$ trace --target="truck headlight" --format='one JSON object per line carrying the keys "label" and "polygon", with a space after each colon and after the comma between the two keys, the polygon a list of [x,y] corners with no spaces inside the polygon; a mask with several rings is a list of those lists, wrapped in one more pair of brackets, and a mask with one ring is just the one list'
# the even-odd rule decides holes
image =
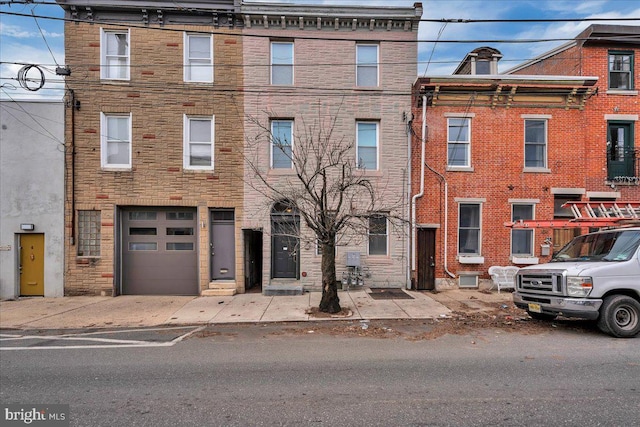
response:
{"label": "truck headlight", "polygon": [[588,296],[592,289],[592,277],[573,277],[569,276],[571,277],[567,277],[567,295],[574,297],[584,297]]}

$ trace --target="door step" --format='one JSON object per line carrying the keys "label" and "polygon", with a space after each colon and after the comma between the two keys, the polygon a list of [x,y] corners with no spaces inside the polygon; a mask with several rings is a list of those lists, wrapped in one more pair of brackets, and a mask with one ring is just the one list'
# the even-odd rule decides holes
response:
{"label": "door step", "polygon": [[236,290],[234,289],[206,289],[201,292],[201,296],[205,297],[214,296],[232,296],[236,294]]}
{"label": "door step", "polygon": [[236,282],[232,280],[223,280],[221,281],[211,281],[209,284],[208,289],[202,291],[200,296],[232,296],[237,293],[237,289]]}
{"label": "door step", "polygon": [[272,279],[270,283],[263,287],[263,295],[268,296],[303,295],[303,287],[298,280],[294,279]]}

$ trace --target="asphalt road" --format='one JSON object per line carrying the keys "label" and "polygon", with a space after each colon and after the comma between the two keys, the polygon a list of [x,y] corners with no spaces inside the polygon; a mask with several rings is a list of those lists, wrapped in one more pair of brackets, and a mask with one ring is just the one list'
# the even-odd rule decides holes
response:
{"label": "asphalt road", "polygon": [[[3,347],[21,347],[0,352],[0,402],[5,403],[70,404],[71,426],[519,426],[640,426],[640,338],[624,340],[611,338],[590,329],[550,328],[534,333],[511,332],[498,329],[484,329],[429,339],[415,339],[413,334],[394,334],[392,330],[430,328],[420,323],[381,326],[377,335],[359,336],[374,326],[356,323],[348,328],[322,325],[234,325],[197,330],[152,330],[91,334],[101,340],[118,340],[103,346],[90,339],[84,348],[82,338],[87,332],[65,333],[76,338],[73,345],[60,345],[59,332],[32,331],[25,346],[3,341]],[[167,343],[171,345],[131,346],[131,342]]]}

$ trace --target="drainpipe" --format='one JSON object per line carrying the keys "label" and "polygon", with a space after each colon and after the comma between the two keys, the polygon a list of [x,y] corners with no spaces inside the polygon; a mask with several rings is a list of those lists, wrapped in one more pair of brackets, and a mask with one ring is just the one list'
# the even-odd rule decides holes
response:
{"label": "drainpipe", "polygon": [[71,157],[70,161],[71,189],[70,188],[71,196],[71,221],[70,242],[71,246],[75,245],[76,229],[76,225],[75,186],[75,121],[76,99],[74,89],[69,89],[71,96],[71,136],[70,145]]}
{"label": "drainpipe", "polygon": [[425,160],[426,132],[426,107],[427,99],[426,95],[422,95],[422,113],[421,140],[420,185],[420,191],[412,197],[411,206],[411,269],[413,272],[416,268],[416,203],[419,198],[423,197],[424,193]]}
{"label": "drainpipe", "polygon": [[[417,199],[423,197],[424,193],[425,162],[426,136],[426,110],[427,98],[424,94],[422,99],[423,105],[422,113],[421,158],[420,187],[419,193],[415,194],[412,199],[411,210],[411,225],[412,229],[411,238],[412,249],[411,260],[412,270],[416,270],[416,205]],[[455,275],[449,271],[447,262],[448,256],[448,184],[445,177],[430,167],[428,168],[441,178],[445,185],[444,193],[445,204],[444,208],[445,212],[444,219],[444,235],[443,239],[444,245],[444,249],[443,253],[444,259],[444,270],[450,277],[455,278]]]}
{"label": "drainpipe", "polygon": [[446,178],[441,174],[429,166],[427,166],[434,174],[438,175],[444,184],[444,234],[443,238],[444,248],[443,254],[444,258],[443,267],[445,271],[451,278],[455,278],[455,275],[448,270],[448,206],[448,184]]}
{"label": "drainpipe", "polygon": [[[411,177],[412,166],[411,168],[412,160],[412,119],[410,119],[407,125],[408,151],[408,158],[407,166],[406,170],[409,171],[407,178],[407,192],[406,190],[407,201],[411,196],[411,185],[412,181]],[[411,265],[407,258],[406,267],[406,281],[405,285],[406,289],[411,289]],[[406,253],[410,258],[411,250],[411,245],[412,239],[410,234],[412,223],[408,224],[409,231],[406,235],[410,236],[406,244]],[[407,206],[407,218],[411,218],[411,206]]]}

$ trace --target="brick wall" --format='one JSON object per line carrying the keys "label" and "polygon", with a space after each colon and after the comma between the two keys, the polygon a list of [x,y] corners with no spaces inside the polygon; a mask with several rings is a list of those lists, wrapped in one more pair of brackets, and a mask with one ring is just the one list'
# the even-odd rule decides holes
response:
{"label": "brick wall", "polygon": [[[445,178],[448,186],[448,230],[444,230],[444,185],[436,173],[427,168],[425,176],[425,195],[417,203],[417,224],[439,225],[436,234],[436,278],[444,278],[444,233],[448,232],[448,270],[455,274],[459,271],[479,271],[484,273],[492,265],[510,265],[510,229],[503,225],[511,220],[511,208],[513,200],[535,200],[535,219],[553,219],[553,187],[570,188],[584,188],[586,184],[584,165],[586,132],[582,124],[585,113],[578,110],[531,108],[493,109],[486,107],[472,107],[468,109],[453,107],[427,108],[428,139],[426,145],[426,163]],[[458,263],[458,215],[459,199],[482,199],[481,224],[481,255],[485,258],[482,265]],[[464,113],[475,115],[471,120],[471,171],[446,171],[447,149],[447,119],[444,113]],[[548,164],[550,173],[524,171],[524,123],[523,114],[552,116],[548,120]],[[413,160],[414,176],[413,185],[416,190],[419,185],[420,155],[420,142],[414,139]],[[539,257],[540,245],[546,237],[550,237],[550,231],[542,229],[535,232],[534,253]],[[415,123],[418,135],[420,123]],[[572,149],[566,150],[570,142]]]}
{"label": "brick wall", "polygon": [[[636,90],[623,93],[608,91],[608,51],[616,46],[588,46],[574,47],[516,72],[522,75],[578,75],[598,77],[598,93],[586,101],[584,110],[549,108],[501,108],[475,107],[463,108],[439,106],[427,108],[428,136],[426,154],[427,163],[446,178],[448,185],[448,230],[444,230],[444,183],[428,168],[425,177],[425,195],[417,204],[417,223],[437,227],[436,240],[436,274],[438,285],[443,286],[449,277],[444,270],[444,232],[448,235],[448,269],[455,274],[460,271],[479,271],[484,279],[488,278],[486,272],[491,265],[510,265],[511,230],[503,225],[511,219],[511,199],[527,199],[539,201],[535,206],[535,218],[541,220],[553,220],[554,204],[553,190],[568,188],[583,191],[582,199],[587,201],[591,197],[612,197],[621,200],[640,200],[640,187],[636,185],[622,185],[607,181],[607,160],[606,156],[607,124],[609,120],[630,120],[634,122],[635,148],[640,146],[637,117],[640,111],[637,72],[640,68],[640,49],[635,49]],[[456,198],[484,198],[481,223],[483,264],[460,264],[457,256],[458,232],[458,205]],[[444,113],[467,113],[475,115],[471,120],[471,160],[473,171],[455,172],[446,170],[447,148],[447,121]],[[548,161],[549,173],[524,172],[524,120],[522,114],[532,115],[539,114],[552,116],[548,121]],[[551,229],[541,228],[534,231],[534,251],[541,264],[549,259],[540,255],[540,245],[547,238],[554,237]],[[414,137],[412,161],[412,184],[415,189],[419,187],[420,141]],[[414,108],[414,131],[420,136],[421,108]]]}
{"label": "brick wall", "polygon": [[[211,31],[211,27],[182,27],[166,25],[162,30],[151,28],[130,28],[130,56],[131,72],[129,81],[100,81],[100,29],[108,26],[68,23],[65,26],[66,60],[73,73],[66,81],[80,103],[72,125],[72,111],[67,107],[67,200],[65,217],[67,233],[66,254],[66,294],[112,294],[119,264],[114,258],[115,249],[116,207],[121,206],[186,206],[198,208],[199,218],[206,228],[200,228],[198,242],[200,289],[206,288],[209,281],[209,208],[234,208],[238,219],[243,215],[242,156],[242,126],[243,108],[241,68],[236,66],[242,62],[242,42],[237,30],[217,30],[214,42],[214,83],[183,83],[183,31]],[[132,169],[124,171],[102,170],[100,160],[100,112],[107,113],[132,113]],[[215,171],[183,170],[183,118],[184,114],[215,116]],[[101,256],[97,259],[84,259],[76,257],[77,249],[71,242],[72,222],[72,181],[75,181],[75,210],[94,209],[101,211]],[[240,220],[236,223],[236,275],[238,289],[243,288],[242,256]],[[75,176],[72,180],[71,161],[71,140],[75,145]]]}
{"label": "brick wall", "polygon": [[[397,207],[393,214],[406,218],[406,185],[408,177],[407,150],[408,138],[403,113],[409,116],[411,99],[409,93],[416,74],[413,64],[416,60],[415,31],[371,31],[367,29],[337,33],[333,30],[283,30],[276,28],[268,30],[258,28],[246,29],[244,33],[269,37],[247,37],[244,41],[245,80],[248,91],[245,95],[245,112],[268,127],[270,117],[293,119],[296,132],[315,124],[336,119],[333,135],[336,140],[355,141],[357,119],[379,120],[380,139],[379,170],[367,175],[378,191],[378,204]],[[406,282],[406,274],[408,237],[405,224],[399,224],[389,232],[389,256],[368,256],[368,239],[366,234],[357,233],[341,240],[336,259],[338,278],[345,269],[346,251],[360,251],[363,265],[370,267],[371,277],[365,279],[365,284],[371,286],[403,286]],[[263,285],[268,284],[271,270],[271,247],[269,213],[273,203],[249,183],[245,187],[245,227],[260,228],[265,232],[263,249],[264,259]],[[376,89],[358,89],[355,85],[356,40],[370,40],[376,38],[393,38],[407,43],[380,42],[380,87]],[[270,45],[270,37],[294,41],[295,83],[292,87],[272,87],[270,83]],[[316,255],[314,237],[303,223],[300,266],[301,272],[306,273],[299,281],[305,288],[317,288],[321,285],[320,256]],[[293,176],[269,170],[269,142],[265,136],[256,144],[248,144],[246,148],[248,155],[255,160],[271,183],[278,185],[298,185]],[[249,142],[262,132],[255,124],[245,123],[245,137]],[[247,183],[256,182],[255,178],[247,168]],[[326,40],[337,37],[351,40]]]}
{"label": "brick wall", "polygon": [[[622,185],[614,182],[614,189],[606,179],[607,161],[606,157],[607,121],[614,120],[635,121],[634,147],[640,148],[640,128],[637,123],[640,112],[640,79],[637,74],[640,69],[640,48],[634,45],[604,44],[587,44],[575,46],[520,70],[515,74],[574,75],[598,77],[597,94],[588,101],[585,111],[586,116],[582,126],[586,127],[585,155],[586,185],[590,192],[609,192],[616,193],[620,200],[640,200],[640,187],[636,185]],[[634,52],[634,91],[612,91],[608,89],[608,56],[610,51],[619,51]]]}

